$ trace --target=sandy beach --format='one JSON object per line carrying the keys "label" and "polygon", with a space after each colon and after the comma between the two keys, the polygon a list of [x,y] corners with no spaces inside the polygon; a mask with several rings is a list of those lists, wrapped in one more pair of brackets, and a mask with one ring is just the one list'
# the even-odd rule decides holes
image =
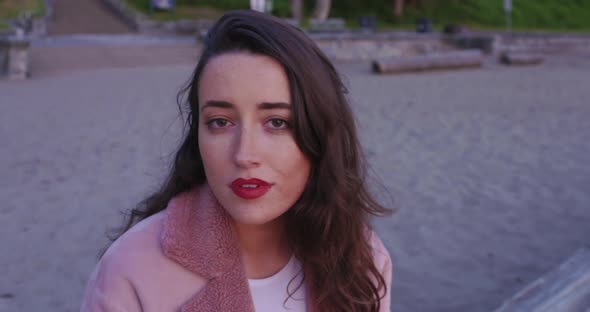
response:
{"label": "sandy beach", "polygon": [[[372,174],[371,184],[383,202],[400,210],[391,218],[375,220],[375,228],[394,257],[392,312],[423,312],[492,311],[515,292],[552,269],[590,241],[590,57],[582,55],[548,57],[542,66],[512,68],[489,64],[480,69],[388,76],[372,75],[368,63],[338,64],[347,82],[361,137]],[[0,208],[0,311],[78,311],[85,284],[96,263],[99,251],[108,243],[105,232],[121,224],[121,213],[158,188],[181,134],[175,95],[192,73],[196,51],[185,43],[171,43],[151,49],[148,45],[105,46],[35,46],[31,55],[38,71],[27,81],[0,81],[0,197],[4,201]]]}

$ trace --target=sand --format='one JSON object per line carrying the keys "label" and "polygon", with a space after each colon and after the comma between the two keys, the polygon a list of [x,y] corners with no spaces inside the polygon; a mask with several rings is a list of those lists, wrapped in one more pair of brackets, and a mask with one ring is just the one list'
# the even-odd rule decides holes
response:
{"label": "sand", "polygon": [[[590,63],[589,58],[570,56],[551,58],[542,66],[515,68],[487,65],[483,69],[394,76],[371,75],[368,63],[338,65],[348,83],[362,141],[373,173],[372,185],[381,184],[379,199],[400,209],[393,217],[374,221],[376,229],[392,254],[394,265],[392,297],[394,312],[491,311],[528,283],[557,266],[581,246],[590,244]],[[3,203],[0,207],[0,311],[78,311],[87,278],[93,269],[99,252],[107,242],[105,231],[121,224],[121,214],[155,189],[161,182],[180,134],[174,96],[193,70],[192,50],[183,45],[169,45],[156,53],[175,55],[172,63],[158,63],[154,57],[147,57],[151,50],[128,46],[101,47],[93,61],[83,57],[84,47],[78,47],[79,56],[63,57],[60,66],[42,57],[60,52],[59,47],[37,47],[33,55],[37,64],[45,64],[27,81],[0,81],[0,197]],[[76,51],[70,46],[61,46],[62,51]]]}

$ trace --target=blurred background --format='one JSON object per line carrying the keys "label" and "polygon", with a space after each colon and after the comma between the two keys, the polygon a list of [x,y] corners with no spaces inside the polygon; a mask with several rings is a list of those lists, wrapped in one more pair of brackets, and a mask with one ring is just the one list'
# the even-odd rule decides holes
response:
{"label": "blurred background", "polygon": [[[178,114],[176,94],[187,82],[197,62],[206,30],[228,9],[255,9],[281,18],[305,31],[335,63],[347,86],[370,171],[370,185],[383,203],[399,210],[393,217],[374,219],[374,226],[393,257],[392,312],[525,311],[587,311],[590,306],[590,165],[590,0],[291,0],[255,1],[235,0],[0,0],[0,239],[0,311],[78,311],[86,282],[107,242],[106,233],[122,224],[122,213],[159,188],[181,138],[182,118]],[[544,276],[541,286],[516,301],[513,296]]]}

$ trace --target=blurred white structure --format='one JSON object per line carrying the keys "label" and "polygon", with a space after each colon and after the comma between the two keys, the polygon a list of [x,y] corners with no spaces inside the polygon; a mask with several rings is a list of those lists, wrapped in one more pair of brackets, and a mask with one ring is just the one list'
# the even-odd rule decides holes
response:
{"label": "blurred white structure", "polygon": [[154,8],[164,10],[171,10],[173,7],[173,1],[171,0],[152,0],[152,6],[153,4]]}
{"label": "blurred white structure", "polygon": [[253,10],[261,12],[265,12],[265,10],[266,0],[250,0],[250,8]]}
{"label": "blurred white structure", "polygon": [[506,28],[510,33],[512,26],[512,0],[504,0],[504,9],[506,17]]}

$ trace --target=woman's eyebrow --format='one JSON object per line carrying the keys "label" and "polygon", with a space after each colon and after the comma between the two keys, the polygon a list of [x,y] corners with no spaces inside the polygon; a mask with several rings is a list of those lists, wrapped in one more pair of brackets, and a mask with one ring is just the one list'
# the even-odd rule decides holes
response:
{"label": "woman's eyebrow", "polygon": [[[283,102],[263,102],[256,105],[259,110],[282,109],[286,109],[291,110],[291,105],[287,103]],[[234,108],[233,104],[229,102],[221,100],[208,100],[201,108],[201,112],[208,107],[215,107],[219,108],[230,109]]]}
{"label": "woman's eyebrow", "polygon": [[234,105],[231,103],[226,101],[216,100],[209,100],[202,106],[201,111],[202,112],[205,108],[210,107],[224,108],[229,109],[234,108]]}
{"label": "woman's eyebrow", "polygon": [[287,103],[283,102],[262,102],[257,105],[258,110],[277,109],[291,109],[291,105]]}

